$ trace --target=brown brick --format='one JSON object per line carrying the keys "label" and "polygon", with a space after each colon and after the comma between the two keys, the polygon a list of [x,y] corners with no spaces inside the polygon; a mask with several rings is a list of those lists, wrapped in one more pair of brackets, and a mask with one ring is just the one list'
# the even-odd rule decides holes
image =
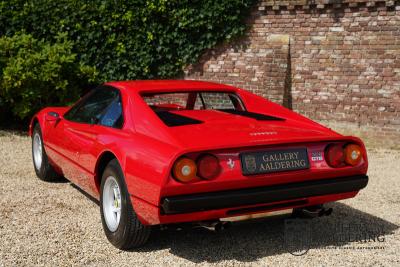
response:
{"label": "brown brick", "polygon": [[[313,6],[307,0],[295,1],[276,1],[260,0],[258,6],[247,20],[249,28],[246,38],[242,38],[230,44],[225,44],[206,52],[198,63],[185,70],[187,78],[217,81],[243,87],[279,103],[283,103],[288,66],[291,66],[291,92],[293,109],[313,119],[327,122],[335,125],[357,127],[356,133],[366,136],[367,131],[379,132],[380,136],[397,137],[400,141],[400,95],[398,89],[400,85],[400,3],[396,1],[382,1],[350,0],[336,1],[335,5],[329,4],[329,0],[316,0]],[[291,61],[288,62],[289,44]]]}

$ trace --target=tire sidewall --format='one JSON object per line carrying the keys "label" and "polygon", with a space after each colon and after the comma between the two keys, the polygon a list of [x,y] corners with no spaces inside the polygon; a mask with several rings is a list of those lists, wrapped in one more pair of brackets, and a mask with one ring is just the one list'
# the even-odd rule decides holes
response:
{"label": "tire sidewall", "polygon": [[[108,165],[103,173],[102,178],[100,194],[100,206],[101,218],[104,231],[109,241],[115,246],[119,248],[125,244],[126,234],[126,229],[128,222],[128,208],[132,208],[131,204],[125,183],[123,174],[121,169],[117,161],[113,160]],[[114,232],[110,231],[108,227],[104,217],[103,204],[103,190],[106,180],[109,176],[113,176],[117,182],[120,189],[121,197],[121,215],[118,227]]]}

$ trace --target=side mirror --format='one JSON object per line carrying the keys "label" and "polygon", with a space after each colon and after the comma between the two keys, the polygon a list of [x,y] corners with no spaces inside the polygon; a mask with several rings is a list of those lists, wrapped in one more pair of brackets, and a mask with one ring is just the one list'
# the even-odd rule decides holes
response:
{"label": "side mirror", "polygon": [[57,121],[61,119],[62,118],[60,114],[59,116],[59,113],[51,111],[47,113],[45,118],[46,118],[47,121]]}

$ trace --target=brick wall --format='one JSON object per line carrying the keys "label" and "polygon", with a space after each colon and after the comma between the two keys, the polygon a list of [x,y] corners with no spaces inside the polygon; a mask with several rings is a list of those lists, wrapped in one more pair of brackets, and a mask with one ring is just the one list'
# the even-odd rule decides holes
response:
{"label": "brick wall", "polygon": [[371,143],[384,144],[390,146],[400,146],[400,1],[324,0],[304,1],[259,1],[247,21],[249,29],[244,37],[228,44],[224,44],[205,53],[198,64],[187,67],[185,78],[218,81],[247,89],[293,109],[311,118],[347,134],[359,134]]}

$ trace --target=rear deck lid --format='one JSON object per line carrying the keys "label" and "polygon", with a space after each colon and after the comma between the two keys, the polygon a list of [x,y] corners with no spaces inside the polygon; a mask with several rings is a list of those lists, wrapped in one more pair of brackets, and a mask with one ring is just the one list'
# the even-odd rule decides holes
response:
{"label": "rear deck lid", "polygon": [[181,111],[171,111],[168,113],[184,117],[183,121],[188,122],[193,119],[192,123],[187,123],[170,127],[169,130],[172,134],[183,146],[203,148],[208,147],[228,147],[249,146],[263,144],[282,142],[290,142],[296,140],[303,139],[317,140],[332,137],[332,134],[339,136],[339,135],[330,130],[320,126],[316,123],[310,122],[300,122],[288,119],[276,117],[272,115],[252,113],[254,114],[239,114],[218,110],[183,110]]}

